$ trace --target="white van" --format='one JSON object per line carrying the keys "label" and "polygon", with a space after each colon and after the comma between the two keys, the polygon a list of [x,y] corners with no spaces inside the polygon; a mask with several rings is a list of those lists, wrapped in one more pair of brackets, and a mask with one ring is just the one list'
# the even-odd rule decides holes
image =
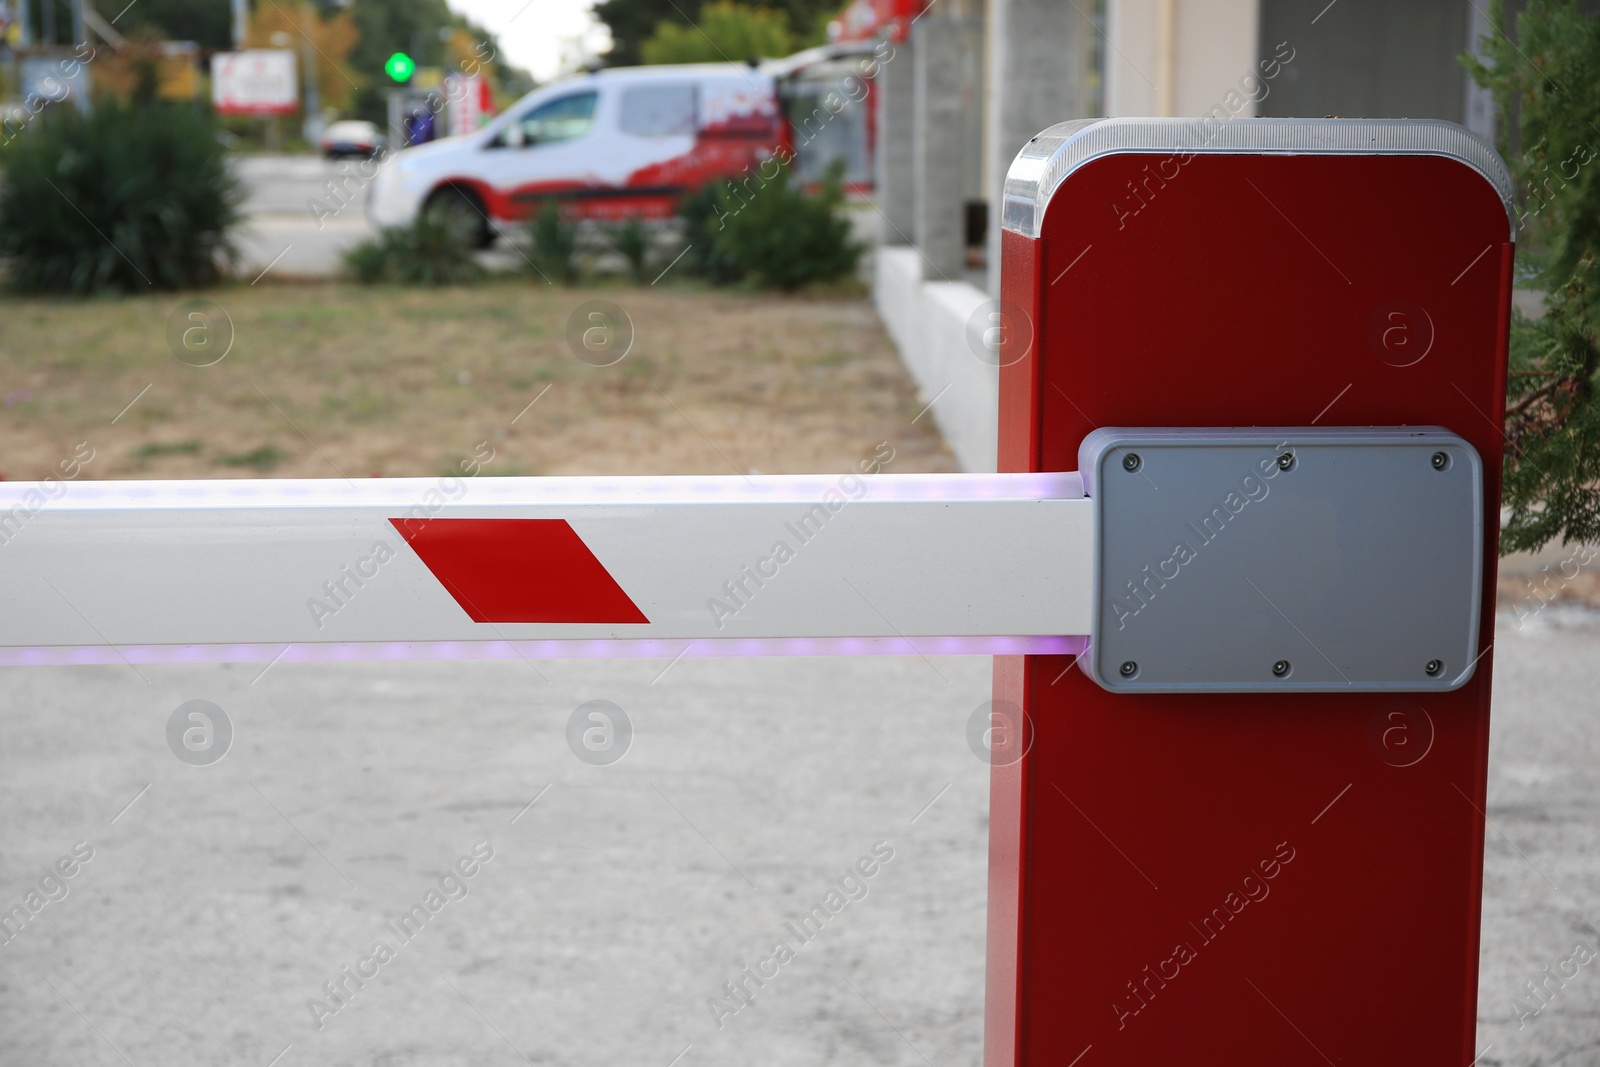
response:
{"label": "white van", "polygon": [[381,167],[367,198],[367,215],[376,226],[409,225],[421,211],[439,212],[479,244],[487,244],[501,225],[527,219],[551,199],[578,217],[671,216],[681,198],[714,179],[742,175],[787,144],[773,76],[755,67],[733,64],[704,64],[611,69],[565,78],[529,94],[481,130],[401,151]]}

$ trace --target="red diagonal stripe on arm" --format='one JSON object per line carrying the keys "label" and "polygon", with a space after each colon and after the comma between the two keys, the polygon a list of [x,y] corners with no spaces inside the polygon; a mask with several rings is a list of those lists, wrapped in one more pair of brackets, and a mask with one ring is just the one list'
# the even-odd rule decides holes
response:
{"label": "red diagonal stripe on arm", "polygon": [[402,536],[473,621],[481,623],[646,623],[650,622],[564,519],[389,519]]}

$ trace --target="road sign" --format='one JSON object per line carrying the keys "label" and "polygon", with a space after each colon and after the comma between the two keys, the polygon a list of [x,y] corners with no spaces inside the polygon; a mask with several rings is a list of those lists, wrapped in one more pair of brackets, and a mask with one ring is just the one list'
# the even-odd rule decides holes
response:
{"label": "road sign", "polygon": [[[1437,425],[1455,433],[1482,458],[1481,543],[1467,611],[1477,616],[1473,675],[1454,691],[1185,694],[1106,690],[1064,655],[997,658],[995,700],[1026,709],[1034,734],[1028,757],[991,773],[987,1067],[1196,1063],[1453,1065],[1473,1063],[1501,434],[1513,232],[1511,181],[1493,152],[1459,127],[1437,122],[1210,119],[1070,122],[1041,133],[1018,156],[1005,186],[1002,307],[1033,328],[1031,349],[1002,351],[1000,461],[1004,471],[1073,469],[1097,427]],[[1231,569],[1231,589],[1193,634],[1196,645],[1276,619],[1288,674],[1339,656],[1301,619],[1354,592],[1305,583],[1281,563]],[[1148,603],[1186,596],[1184,583],[1217,579],[1211,553],[1281,503],[1295,507],[1280,529],[1307,570],[1348,555],[1350,527],[1409,523],[1385,511],[1284,496],[1248,503]],[[1194,491],[1175,466],[1165,481],[1152,463],[1153,497]],[[1182,633],[1173,625],[1154,643],[1172,652]],[[1430,546],[1446,531],[1414,528]]]}
{"label": "road sign", "polygon": [[293,51],[278,49],[257,49],[234,53],[213,54],[211,66],[214,110],[219,114],[240,115],[265,115],[292,114],[297,110],[299,101],[296,60]]}
{"label": "road sign", "polygon": [[78,61],[74,56],[46,55],[24,56],[21,63],[21,96],[35,107],[40,103],[60,103],[70,100],[84,108],[90,94],[90,80],[89,65]]}
{"label": "road sign", "polygon": [[493,98],[488,79],[481,75],[452,74],[445,78],[443,94],[446,100],[450,134],[457,136],[474,132],[489,122],[494,114]]}
{"label": "road sign", "polygon": [[406,83],[416,71],[416,63],[409,55],[403,52],[396,52],[387,59],[384,66],[385,73],[396,83]]}

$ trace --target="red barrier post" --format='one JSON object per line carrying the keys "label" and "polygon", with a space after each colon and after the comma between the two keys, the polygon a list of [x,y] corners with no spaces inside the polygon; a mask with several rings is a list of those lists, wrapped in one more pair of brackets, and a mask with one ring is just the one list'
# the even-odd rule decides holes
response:
{"label": "red barrier post", "polygon": [[1035,740],[1025,759],[992,773],[987,1067],[1151,1064],[1462,1065],[1473,1063],[1503,404],[1513,248],[1509,177],[1490,149],[1444,122],[1237,120],[1219,125],[1175,120],[1102,120],[1046,130],[1019,156],[1007,185],[1003,257],[1000,470],[1075,471],[1081,440],[1097,426],[1441,426],[1467,439],[1484,460],[1480,659],[1465,686],[1443,694],[1113,694],[1061,656],[998,657],[995,697],[1025,707]]}

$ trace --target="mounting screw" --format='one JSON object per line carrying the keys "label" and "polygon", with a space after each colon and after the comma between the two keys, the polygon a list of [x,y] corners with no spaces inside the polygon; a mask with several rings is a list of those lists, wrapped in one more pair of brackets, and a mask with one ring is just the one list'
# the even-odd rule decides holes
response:
{"label": "mounting screw", "polygon": [[1433,469],[1441,471],[1446,470],[1449,465],[1449,456],[1445,453],[1441,451],[1433,453],[1431,460],[1431,464]]}
{"label": "mounting screw", "polygon": [[1286,452],[1281,454],[1277,458],[1277,466],[1282,471],[1288,471],[1292,469],[1295,463],[1295,455],[1291,452]]}
{"label": "mounting screw", "polygon": [[1138,471],[1142,463],[1141,457],[1136,453],[1128,453],[1123,457],[1122,464],[1125,470],[1131,473]]}
{"label": "mounting screw", "polygon": [[1442,672],[1444,665],[1442,661],[1438,659],[1432,659],[1427,662],[1425,666],[1425,671],[1428,676],[1436,676]]}
{"label": "mounting screw", "polygon": [[1119,670],[1121,675],[1125,678],[1131,678],[1137,673],[1138,667],[1136,662],[1130,660],[1122,663]]}
{"label": "mounting screw", "polygon": [[1291,667],[1290,661],[1280,659],[1273,664],[1272,669],[1272,673],[1277,677],[1283,677],[1289,674]]}

